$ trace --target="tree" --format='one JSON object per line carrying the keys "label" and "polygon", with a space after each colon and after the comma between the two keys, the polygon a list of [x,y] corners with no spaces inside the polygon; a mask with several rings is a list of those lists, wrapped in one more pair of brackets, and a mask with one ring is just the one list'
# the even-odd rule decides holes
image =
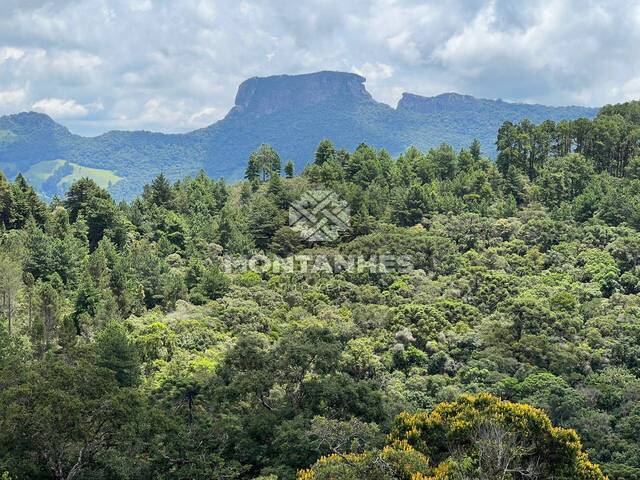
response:
{"label": "tree", "polygon": [[294,174],[294,164],[292,160],[288,160],[286,164],[285,163],[284,171],[286,178],[292,178]]}
{"label": "tree", "polygon": [[252,201],[251,208],[249,214],[249,229],[256,246],[262,249],[266,249],[272,238],[275,232],[282,224],[281,214],[277,206],[270,198],[262,195],[256,195]]}
{"label": "tree", "polygon": [[124,219],[111,198],[106,199],[98,197],[93,197],[87,201],[82,212],[88,228],[88,236],[89,246],[91,250],[96,248],[101,239],[107,234],[111,236],[117,243],[122,244],[124,241],[124,231],[126,231],[126,227]]}
{"label": "tree", "polygon": [[10,227],[11,208],[12,198],[12,187],[2,172],[0,172],[0,224],[5,228]]}
{"label": "tree", "polygon": [[470,147],[469,151],[472,157],[476,162],[480,160],[481,156],[481,145],[478,139],[474,139]]}
{"label": "tree", "polygon": [[252,154],[249,159],[245,171],[245,178],[251,183],[258,181],[260,177],[260,167],[258,164],[257,158]]}
{"label": "tree", "polygon": [[267,195],[275,204],[279,209],[286,209],[289,205],[291,201],[290,195],[289,191],[279,175],[273,175],[269,181],[267,187]]}
{"label": "tree", "polygon": [[327,139],[323,139],[320,143],[317,148],[315,155],[315,164],[321,165],[326,162],[334,158],[336,152],[334,147],[331,141]]}
{"label": "tree", "polygon": [[7,252],[0,252],[0,306],[2,313],[6,316],[8,323],[8,332],[11,336],[14,316],[18,306],[17,301],[18,294],[22,288],[22,268],[20,262],[14,258]]}
{"label": "tree", "polygon": [[139,356],[135,344],[131,339],[123,325],[116,321],[112,321],[96,336],[97,366],[105,368],[113,372],[116,380],[121,387],[130,387],[134,386],[138,383],[140,371],[139,362]]}
{"label": "tree", "polygon": [[19,173],[11,187],[11,197],[9,201],[9,225],[15,228],[19,228],[23,227],[30,217],[40,226],[44,225],[47,215],[47,206],[39,197],[33,188],[27,182],[23,175]]}
{"label": "tree", "polygon": [[269,250],[276,252],[278,255],[285,256],[295,253],[302,249],[304,245],[304,241],[299,232],[294,230],[288,226],[282,226],[274,232],[271,238],[271,243],[269,246]]}
{"label": "tree", "polygon": [[458,159],[456,153],[450,145],[443,143],[436,149],[430,150],[427,156],[431,158],[432,164],[436,166],[437,175],[441,179],[450,179],[454,177],[458,170]]}
{"label": "tree", "polygon": [[240,212],[230,204],[226,204],[220,212],[219,233],[220,243],[228,253],[247,253],[252,247],[252,243],[251,239],[247,233],[247,227],[245,219],[241,217]]}
{"label": "tree", "polygon": [[562,478],[578,480],[606,480],[599,467],[590,462],[575,431],[554,427],[543,411],[529,406],[504,401],[487,394],[461,396],[456,402],[438,404],[432,412],[403,413],[397,418],[386,447],[380,451],[370,451],[363,454],[337,454],[321,459],[310,469],[299,472],[298,480],[308,480],[372,478],[378,479],[409,478],[417,480],[475,479],[498,480],[533,478]]}
{"label": "tree", "polygon": [[30,333],[32,331],[34,312],[34,294],[35,280],[33,275],[29,272],[24,271],[23,274],[23,283],[25,288],[25,292],[27,312],[27,328]]}
{"label": "tree", "polygon": [[529,406],[503,401],[486,393],[474,396],[466,395],[453,402],[440,404],[430,413],[400,414],[390,437],[394,442],[405,442],[431,459],[434,465],[447,465],[450,470],[469,467],[461,460],[466,457],[471,460],[471,469],[479,478],[496,479],[507,479],[514,475],[523,478],[564,478],[592,480],[605,479],[598,466],[590,462],[575,431],[554,427],[543,411]]}
{"label": "tree", "polygon": [[246,172],[244,177],[251,181],[261,179],[263,182],[269,179],[272,175],[280,173],[281,167],[281,161],[277,152],[269,144],[262,144],[259,148],[250,155]]}
{"label": "tree", "polygon": [[412,184],[404,193],[404,198],[403,198],[395,213],[399,223],[404,226],[411,226],[420,223],[424,215],[428,210],[427,199],[422,186],[418,184]]}
{"label": "tree", "polygon": [[359,145],[355,152],[349,158],[345,167],[345,172],[352,182],[362,187],[366,186],[379,176],[382,175],[382,165],[376,151],[371,147],[363,143]]}
{"label": "tree", "polygon": [[511,122],[507,121],[499,129],[497,137],[496,145],[498,152],[496,164],[503,175],[512,167],[522,171],[524,170],[523,149],[519,141],[519,136],[518,127]]}
{"label": "tree", "polygon": [[76,221],[80,213],[82,213],[89,203],[99,200],[111,200],[110,196],[106,190],[100,187],[91,179],[85,177],[73,183],[65,195],[65,199],[63,203],[69,212],[69,218],[72,223]]}
{"label": "tree", "polygon": [[540,174],[536,179],[535,183],[540,189],[540,198],[544,203],[550,207],[557,207],[561,204],[572,200],[584,191],[594,173],[593,164],[583,156],[579,154],[571,154],[570,156],[554,158],[546,162],[545,166],[541,169]]}
{"label": "tree", "polygon": [[143,197],[149,204],[163,207],[169,209],[172,209],[175,195],[171,185],[163,173],[161,173],[156,177],[155,177],[151,184],[144,187]]}
{"label": "tree", "polygon": [[40,318],[40,323],[39,328],[41,328],[43,345],[42,351],[43,355],[49,348],[53,339],[54,334],[59,326],[62,317],[65,300],[62,294],[62,281],[58,275],[54,274],[49,281],[40,281],[36,286],[36,297],[38,305],[38,314]]}
{"label": "tree", "polygon": [[[82,478],[89,472],[106,471],[113,458],[118,458],[118,463],[134,462],[126,450],[136,436],[136,426],[144,423],[143,418],[145,411],[140,394],[130,389],[120,389],[109,371],[95,366],[84,357],[74,358],[73,364],[69,364],[62,359],[47,355],[41,362],[30,367],[26,373],[14,379],[9,388],[3,388],[0,392],[0,450],[11,471],[16,473],[19,478],[53,478],[57,480],[71,480]],[[10,454],[7,460],[5,452]]]}
{"label": "tree", "polygon": [[211,267],[203,272],[198,290],[202,292],[207,298],[214,300],[220,298],[225,295],[229,289],[230,283],[228,276],[221,271],[218,267]]}
{"label": "tree", "polygon": [[103,291],[97,286],[95,281],[88,275],[84,275],[78,287],[74,303],[74,309],[72,316],[75,326],[77,335],[81,335],[90,325],[85,324],[96,316],[100,304],[103,298]]}

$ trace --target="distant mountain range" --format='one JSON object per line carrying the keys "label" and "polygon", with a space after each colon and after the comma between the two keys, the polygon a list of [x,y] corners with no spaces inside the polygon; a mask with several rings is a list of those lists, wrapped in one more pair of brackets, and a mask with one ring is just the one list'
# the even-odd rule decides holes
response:
{"label": "distant mountain range", "polygon": [[457,149],[469,145],[475,137],[479,139],[487,156],[494,157],[496,132],[504,121],[519,121],[526,118],[536,123],[549,119],[556,120],[595,117],[599,109],[575,106],[557,107],[482,99],[454,93],[446,93],[433,97],[424,97],[405,92],[395,109],[373,99],[364,86],[365,78],[351,73],[319,72],[310,74],[250,78],[239,86],[234,106],[225,118],[205,128],[183,134],[166,134],[143,131],[112,131],[96,137],[82,137],[72,133],[46,115],[32,112],[0,117],[0,169],[10,178],[21,172],[47,197],[61,193],[75,179],[85,176],[92,177],[119,198],[130,198],[141,191],[142,186],[162,171],[174,180],[204,169],[211,176],[234,180],[242,177],[248,155],[262,143],[269,143],[279,152],[283,161],[292,159],[298,170],[311,161],[317,144],[324,138],[330,138],[337,147],[353,149],[362,142],[385,148],[394,156],[412,145],[424,150],[446,141]]}

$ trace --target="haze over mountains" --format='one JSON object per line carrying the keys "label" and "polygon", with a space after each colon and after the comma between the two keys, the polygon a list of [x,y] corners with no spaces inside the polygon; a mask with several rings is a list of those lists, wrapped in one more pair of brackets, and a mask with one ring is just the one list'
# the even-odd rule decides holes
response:
{"label": "haze over mountains", "polygon": [[210,176],[237,179],[242,177],[248,155],[262,143],[269,143],[279,152],[283,162],[292,158],[298,170],[312,160],[316,145],[324,138],[330,138],[337,147],[352,149],[362,142],[387,149],[395,156],[411,145],[425,150],[446,141],[457,149],[467,146],[478,137],[487,156],[494,156],[496,131],[504,121],[519,121],[527,118],[533,122],[595,117],[599,109],[584,107],[554,107],[482,99],[447,92],[433,98],[404,93],[396,108],[375,101],[365,88],[365,78],[355,74],[338,72],[319,72],[305,75],[285,75],[247,79],[239,87],[234,106],[225,118],[205,128],[184,134],[166,134],[141,131],[112,131],[96,137],[82,137],[72,133],[46,115],[32,112],[0,117],[0,169],[10,178],[21,172],[47,197],[61,193],[73,180],[83,176],[90,176],[121,198],[130,198],[161,171],[173,179],[196,173],[203,168]]}

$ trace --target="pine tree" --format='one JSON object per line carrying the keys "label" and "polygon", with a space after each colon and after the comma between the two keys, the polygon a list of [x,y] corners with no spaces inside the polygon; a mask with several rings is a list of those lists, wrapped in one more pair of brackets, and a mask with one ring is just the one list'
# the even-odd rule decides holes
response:
{"label": "pine tree", "polygon": [[111,198],[107,191],[98,186],[94,181],[88,178],[83,178],[73,183],[65,195],[64,205],[69,212],[69,216],[71,223],[75,222],[79,215],[84,210],[91,200],[96,198],[105,199],[111,199]]}
{"label": "pine tree", "polygon": [[294,164],[292,160],[288,160],[288,161],[285,166],[284,171],[286,178],[292,178],[294,174]]}
{"label": "pine tree", "polygon": [[0,308],[6,317],[8,324],[8,332],[11,336],[13,318],[18,306],[18,294],[22,287],[22,268],[20,262],[8,252],[0,252]]}
{"label": "pine tree", "polygon": [[57,274],[53,274],[48,282],[39,282],[36,288],[36,296],[39,308],[38,311],[42,336],[42,354],[44,354],[50,347],[57,329],[61,321],[65,300],[62,293],[63,283],[61,279]]}
{"label": "pine tree", "polygon": [[427,210],[426,200],[426,196],[422,186],[418,184],[412,184],[406,192],[400,206],[396,212],[396,216],[400,224],[406,226],[412,226],[419,223]]}
{"label": "pine tree", "polygon": [[106,326],[96,337],[97,365],[110,370],[114,373],[119,385],[123,387],[130,387],[136,385],[138,382],[140,370],[139,357],[135,344],[129,336],[126,330],[122,324],[116,321],[111,321]]}
{"label": "pine tree", "polygon": [[320,165],[332,159],[336,155],[335,149],[331,141],[327,139],[320,142],[316,151],[315,156],[315,163]]}
{"label": "pine tree", "polygon": [[257,161],[257,158],[252,155],[249,159],[247,165],[245,172],[245,179],[249,180],[250,184],[256,181],[260,178],[260,168]]}
{"label": "pine tree", "polygon": [[251,238],[247,235],[245,223],[240,217],[238,210],[228,204],[220,211],[219,232],[220,243],[227,253],[246,253],[251,249],[252,245]]}
{"label": "pine tree", "polygon": [[471,155],[475,161],[479,161],[481,157],[481,145],[478,139],[474,139],[471,145],[469,150],[471,154]]}
{"label": "pine tree", "polygon": [[266,249],[269,244],[274,233],[281,226],[280,212],[277,206],[271,198],[259,195],[253,198],[249,216],[250,231],[255,243],[258,248]]}
{"label": "pine tree", "polygon": [[173,207],[174,193],[170,183],[163,173],[161,173],[154,179],[150,185],[145,186],[143,194],[143,198],[149,203],[155,205],[164,207],[170,209]]}
{"label": "pine tree", "polygon": [[245,178],[252,182],[259,179],[264,182],[276,174],[280,174],[281,168],[281,161],[277,152],[269,144],[262,144],[257,150],[252,153],[249,159],[247,168],[245,172]]}

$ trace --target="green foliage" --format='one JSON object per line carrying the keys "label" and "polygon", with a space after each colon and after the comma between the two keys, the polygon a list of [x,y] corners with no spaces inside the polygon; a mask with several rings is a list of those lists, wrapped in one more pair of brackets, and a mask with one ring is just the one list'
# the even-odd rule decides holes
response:
{"label": "green foliage", "polygon": [[338,478],[373,478],[380,479],[409,478],[413,480],[426,480],[476,478],[525,478],[529,477],[601,480],[606,478],[597,466],[589,462],[575,431],[554,427],[544,412],[525,405],[502,401],[490,395],[482,394],[477,396],[463,396],[455,402],[438,404],[431,413],[402,414],[397,418],[387,445],[381,450],[360,453],[356,451],[345,454],[338,451],[317,461],[311,468],[298,473],[298,480],[314,480]]}
{"label": "green foliage", "polygon": [[250,181],[258,180],[265,181],[275,175],[279,175],[281,168],[281,161],[277,152],[268,144],[262,144],[259,148],[250,155],[247,168],[245,172],[245,178]]}
{"label": "green foliage", "polygon": [[[0,470],[16,478],[112,478],[209,479],[212,474],[231,479],[274,478],[292,480],[300,470],[304,478],[495,478],[485,461],[498,435],[520,471],[513,480],[542,468],[539,478],[603,478],[596,467],[587,462],[574,428],[592,459],[612,478],[633,478],[640,470],[640,441],[635,426],[640,418],[640,215],[640,188],[636,177],[612,175],[596,157],[579,149],[593,125],[586,121],[554,125],[572,144],[552,142],[542,164],[537,156],[553,124],[521,125],[538,142],[533,160],[512,146],[497,165],[482,156],[478,143],[458,152],[445,144],[424,152],[412,147],[394,160],[386,151],[362,144],[352,154],[323,142],[317,160],[298,176],[282,178],[273,164],[252,180],[229,185],[199,173],[175,183],[160,175],[136,201],[117,204],[106,191],[87,178],[76,182],[62,201],[42,204],[23,179],[0,181],[3,222],[0,239]],[[351,206],[351,228],[334,242],[313,245],[288,226],[288,206],[306,191],[317,188],[333,190]],[[285,265],[289,255],[357,256],[404,255],[411,265],[403,271],[288,272],[284,267],[248,272],[241,256],[259,254]],[[253,157],[275,158],[266,146]],[[604,121],[598,128],[619,128]],[[478,392],[501,396],[505,402]]]}
{"label": "green foliage", "polygon": [[[583,155],[592,165],[597,171],[620,177],[634,174],[634,159],[640,152],[640,119],[637,114],[631,113],[637,110],[636,102],[604,107],[594,120],[581,119],[556,123],[548,120],[536,126],[527,119],[517,124],[505,122],[499,130],[496,144],[498,152],[497,164],[504,174],[513,166],[533,179],[540,175],[550,159],[566,157],[573,152]],[[584,159],[574,156],[563,161],[576,166],[575,174],[583,178],[589,177],[589,170],[585,171]],[[552,170],[557,170],[560,165],[556,162]],[[552,172],[547,172],[548,178]],[[563,184],[560,188],[566,188]]]}
{"label": "green foliage", "polygon": [[112,371],[119,385],[123,387],[130,387],[136,385],[138,381],[139,369],[139,363],[138,354],[135,345],[128,335],[123,326],[119,322],[112,321],[100,332],[96,338],[97,365]]}
{"label": "green foliage", "polygon": [[284,172],[287,178],[292,178],[294,174],[294,164],[292,160],[288,160],[284,168]]}
{"label": "green foliage", "polygon": [[464,396],[454,402],[439,404],[431,413],[405,414],[400,415],[390,437],[391,442],[405,442],[431,459],[434,466],[444,464],[448,470],[455,472],[461,467],[482,478],[499,478],[506,470],[512,472],[513,477],[539,476],[543,478],[605,479],[599,468],[588,460],[575,431],[554,427],[543,411],[528,406],[502,401],[485,393],[477,396]]}

